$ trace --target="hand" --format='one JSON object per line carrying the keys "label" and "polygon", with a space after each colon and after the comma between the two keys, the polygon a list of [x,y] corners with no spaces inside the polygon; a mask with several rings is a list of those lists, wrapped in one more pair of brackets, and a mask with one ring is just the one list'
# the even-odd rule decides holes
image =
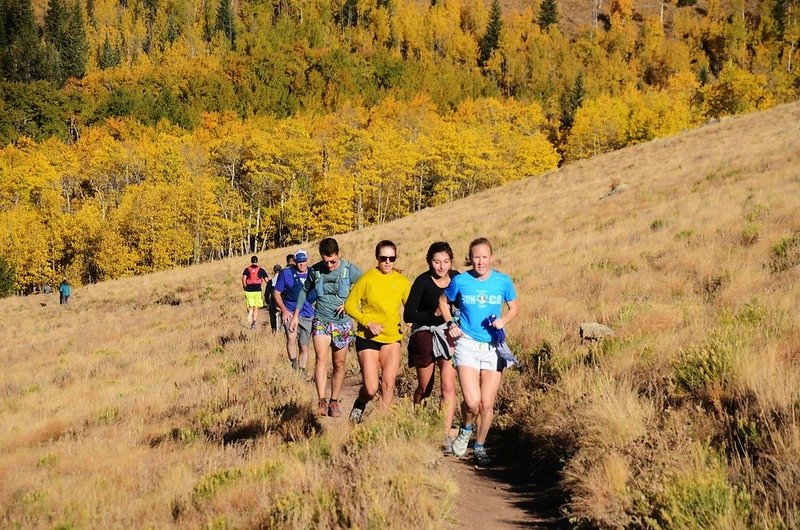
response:
{"label": "hand", "polygon": [[369,322],[366,327],[367,327],[371,334],[374,336],[380,335],[382,332],[383,327],[381,324],[373,322]]}
{"label": "hand", "polygon": [[298,316],[293,316],[289,325],[289,331],[292,333],[296,332],[298,328],[299,320]]}
{"label": "hand", "polygon": [[343,304],[336,308],[335,314],[339,316],[343,316],[345,311],[344,310],[344,304]]}
{"label": "hand", "polygon": [[496,318],[492,323],[491,325],[496,329],[502,329],[504,325],[504,323],[501,318]]}
{"label": "hand", "polygon": [[283,323],[288,325],[291,321],[293,317],[293,313],[287,310],[286,311],[282,311],[282,321]]}
{"label": "hand", "polygon": [[463,336],[463,332],[458,325],[451,325],[447,330],[447,332],[450,336],[451,338],[456,339],[462,336]]}
{"label": "hand", "polygon": [[434,313],[434,316],[437,317],[441,316],[442,314],[441,309],[438,307],[437,307]]}

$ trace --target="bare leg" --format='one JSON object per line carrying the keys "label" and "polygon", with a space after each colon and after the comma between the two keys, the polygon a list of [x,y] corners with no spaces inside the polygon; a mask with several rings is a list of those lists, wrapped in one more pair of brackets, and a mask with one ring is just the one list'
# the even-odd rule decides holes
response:
{"label": "bare leg", "polygon": [[392,402],[394,397],[394,390],[399,369],[401,353],[400,342],[383,345],[380,350],[379,361],[381,368],[381,398],[379,406],[383,410],[388,409]]}
{"label": "bare leg", "polygon": [[481,382],[480,389],[480,420],[476,436],[476,443],[483,444],[485,440],[492,422],[494,413],[493,409],[496,397],[501,381],[502,373],[497,371],[481,370],[480,375]]}
{"label": "bare leg", "polygon": [[305,370],[308,362],[309,352],[309,348],[308,344],[300,344],[299,346],[298,365],[301,369]]}
{"label": "bare leg", "polygon": [[462,416],[464,425],[468,425],[472,424],[480,413],[481,397],[480,371],[474,368],[466,366],[457,366],[457,371],[464,398],[462,405]]}
{"label": "bare leg", "polygon": [[446,434],[450,434],[450,431],[455,413],[456,401],[456,371],[449,360],[439,359],[437,363],[439,367],[442,399],[441,403],[441,407],[443,411]]}
{"label": "bare leg", "polygon": [[327,335],[317,335],[313,337],[316,360],[315,367],[315,384],[319,400],[326,398],[326,391],[328,374],[327,373],[327,363],[328,353],[331,341],[331,337]]}
{"label": "bare leg", "polygon": [[332,354],[333,368],[333,372],[331,378],[331,400],[338,400],[344,383],[346,367],[346,356],[349,348],[342,348],[344,349],[334,350]]}
{"label": "bare leg", "polygon": [[416,367],[418,381],[418,385],[415,391],[413,400],[414,404],[418,404],[430,395],[432,391],[434,380],[434,364],[431,364],[425,367]]}
{"label": "bare leg", "polygon": [[358,399],[364,403],[367,403],[373,399],[377,392],[379,383],[379,351],[372,349],[366,349],[357,352],[359,362],[362,374],[362,386],[359,392]]}

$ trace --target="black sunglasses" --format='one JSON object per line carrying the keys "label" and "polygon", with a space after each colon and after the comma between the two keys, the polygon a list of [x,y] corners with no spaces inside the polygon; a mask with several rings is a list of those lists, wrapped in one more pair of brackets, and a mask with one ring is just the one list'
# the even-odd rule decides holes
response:
{"label": "black sunglasses", "polygon": [[393,263],[397,260],[397,256],[385,256],[381,255],[377,257],[379,261],[383,262],[387,261]]}

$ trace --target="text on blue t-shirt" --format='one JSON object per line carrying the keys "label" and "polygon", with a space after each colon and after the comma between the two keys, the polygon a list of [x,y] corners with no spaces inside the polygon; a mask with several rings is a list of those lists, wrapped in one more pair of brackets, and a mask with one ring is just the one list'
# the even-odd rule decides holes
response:
{"label": "text on blue t-shirt", "polygon": [[479,281],[471,270],[455,276],[444,291],[445,295],[450,302],[459,304],[460,314],[459,326],[465,334],[474,340],[481,342],[491,342],[493,338],[489,330],[488,319],[490,315],[501,316],[503,303],[516,300],[516,292],[510,277],[498,271],[492,270],[488,278]]}

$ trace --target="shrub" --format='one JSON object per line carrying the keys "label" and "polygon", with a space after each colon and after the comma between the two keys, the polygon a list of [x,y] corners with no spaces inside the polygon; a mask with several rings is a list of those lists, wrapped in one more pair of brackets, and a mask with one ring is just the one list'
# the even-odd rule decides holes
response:
{"label": "shrub", "polygon": [[790,269],[800,264],[800,230],[795,230],[792,235],[784,237],[773,247],[770,260],[768,264],[769,271],[775,274],[780,273]]}
{"label": "shrub", "polygon": [[743,527],[750,510],[749,496],[728,482],[724,464],[717,458],[709,457],[706,466],[692,471],[667,483],[657,511],[657,516],[663,528],[699,529]]}
{"label": "shrub", "polygon": [[754,245],[758,241],[759,237],[759,231],[758,226],[754,223],[750,223],[741,231],[739,239],[740,244],[744,247],[748,247]]}
{"label": "shrub", "polygon": [[721,386],[729,381],[732,371],[733,350],[736,345],[731,343],[730,339],[719,334],[710,337],[698,345],[692,346],[686,349],[676,362],[674,366],[674,374],[675,380],[679,387],[688,392],[696,394],[713,386]]}

